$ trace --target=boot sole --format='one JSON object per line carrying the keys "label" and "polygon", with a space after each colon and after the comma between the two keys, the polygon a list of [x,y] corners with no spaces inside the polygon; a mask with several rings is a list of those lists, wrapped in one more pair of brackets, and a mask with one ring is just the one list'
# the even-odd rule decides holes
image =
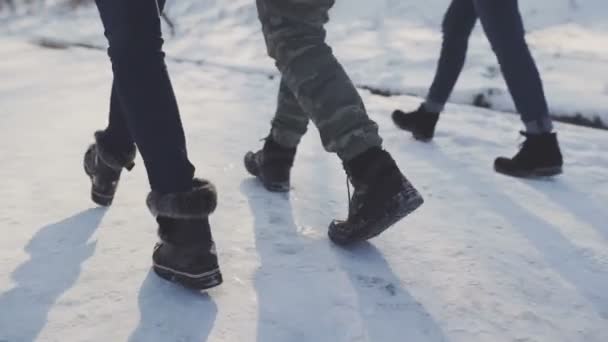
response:
{"label": "boot sole", "polygon": [[94,188],[91,191],[91,200],[98,205],[106,207],[111,206],[114,196],[112,195],[106,195],[96,192]]}
{"label": "boot sole", "polygon": [[153,269],[158,276],[166,280],[194,290],[206,290],[220,285],[223,281],[222,275],[219,268],[199,274],[193,274],[182,272],[156,264],[154,264]]}
{"label": "boot sole", "polygon": [[429,137],[429,136],[418,134],[420,133],[412,132],[412,134],[415,140],[423,142],[428,142],[432,141],[433,137],[434,136]]}
{"label": "boot sole", "polygon": [[85,165],[85,172],[89,178],[91,182],[91,193],[90,197],[92,201],[98,205],[106,207],[110,206],[113,202],[114,194],[104,194],[97,191],[96,190],[93,184],[93,177]]}
{"label": "boot sole", "polygon": [[262,178],[258,176],[257,178],[258,178],[266,189],[267,190],[271,192],[284,193],[289,192],[291,188],[289,183],[275,183],[265,182]]}
{"label": "boot sole", "polygon": [[373,238],[379,235],[402,219],[409,215],[421,206],[424,202],[424,200],[417,190],[408,181],[404,180],[405,189],[390,199],[386,205],[387,209],[384,215],[374,221],[373,227],[366,225],[361,227],[361,229],[350,232],[351,237],[344,238],[337,233],[336,223],[340,221],[335,221],[330,225],[328,234],[331,241],[339,245],[347,245],[368,240]]}
{"label": "boot sole", "polygon": [[290,191],[290,182],[269,182],[264,179],[261,175],[257,166],[254,162],[249,162],[251,151],[244,157],[244,164],[247,171],[253,176],[257,178],[268,191],[273,192],[285,193]]}
{"label": "boot sole", "polygon": [[428,142],[432,141],[433,137],[434,136],[430,136],[422,134],[410,128],[401,126],[395,123],[396,126],[401,129],[407,132],[410,132],[415,140],[423,142]]}
{"label": "boot sole", "polygon": [[432,141],[433,137],[432,135],[430,136],[422,134],[418,132],[414,129],[412,127],[400,125],[398,122],[393,119],[393,122],[396,127],[400,129],[411,133],[415,140],[417,140],[423,142],[428,142]]}
{"label": "boot sole", "polygon": [[506,170],[500,168],[495,165],[494,170],[501,174],[513,177],[520,178],[531,178],[529,179],[555,176],[563,173],[563,167],[560,166],[556,167],[538,168],[530,171],[526,171],[514,172]]}

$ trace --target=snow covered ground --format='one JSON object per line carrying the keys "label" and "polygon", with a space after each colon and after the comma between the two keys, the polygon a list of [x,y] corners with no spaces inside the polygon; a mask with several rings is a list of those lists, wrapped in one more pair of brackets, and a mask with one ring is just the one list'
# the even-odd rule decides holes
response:
{"label": "snow covered ground", "polygon": [[[329,37],[336,48],[336,52],[359,85],[388,90],[392,92],[424,96],[432,79],[441,41],[440,24],[449,0],[406,1],[402,0],[349,0],[338,2],[332,13],[334,20],[329,27]],[[599,119],[608,127],[608,22],[608,3],[604,0],[519,0],[529,34],[528,39],[544,80],[551,111],[556,116],[574,116],[579,114],[591,121]],[[175,57],[227,64],[241,68],[275,72],[264,52],[253,0],[179,0],[169,0],[166,12],[175,24],[175,36],[169,39],[166,50]],[[87,7],[76,10],[55,5],[39,16],[20,15],[18,19],[5,18],[0,21],[0,31],[22,36],[54,38],[105,45],[95,10]],[[514,111],[514,106],[501,76],[496,60],[479,24],[471,41],[467,65],[451,99],[454,103],[471,104],[481,94],[487,105],[499,110]],[[51,0],[50,4],[57,4],[63,0]]]}
{"label": "snow covered ground", "polygon": [[342,217],[346,211],[345,177],[336,157],[322,152],[317,132],[312,128],[299,150],[293,180],[294,189],[289,196],[266,193],[244,170],[240,162],[247,149],[260,147],[273,111],[277,81],[242,69],[169,62],[187,131],[191,157],[200,175],[214,180],[220,192],[220,205],[212,220],[226,283],[207,295],[190,292],[157,279],[150,271],[150,256],[155,239],[155,226],[143,202],[148,187],[141,161],[133,172],[124,176],[115,205],[109,210],[95,208],[88,200],[89,183],[82,171],[81,158],[94,130],[104,125],[111,74],[104,53],[85,49],[47,50],[21,39],[4,37],[0,39],[0,210],[0,342],[50,341],[259,341],[263,342],[304,341],[568,341],[603,342],[608,340],[608,154],[608,135],[603,131],[558,124],[566,159],[566,174],[554,180],[522,181],[495,174],[490,168],[494,156],[515,152],[519,125],[517,117],[466,106],[450,105],[433,144],[419,144],[391,125],[389,114],[397,105],[415,107],[419,99],[408,96],[385,98],[363,93],[373,118],[379,122],[388,149],[426,198],[426,204],[416,213],[371,243],[345,250],[332,245],[326,237],[326,228],[332,217]]}
{"label": "snow covered ground", "polygon": [[[67,11],[61,7],[51,7],[45,15],[0,19],[0,226],[4,233],[0,241],[0,342],[58,341],[129,341],[133,342],[200,341],[324,341],[416,342],[421,341],[608,341],[608,134],[604,131],[557,124],[566,160],[566,174],[553,180],[523,181],[497,175],[490,169],[495,156],[514,154],[518,143],[519,118],[493,111],[452,104],[442,119],[434,143],[418,144],[390,123],[390,113],[395,107],[415,108],[421,99],[407,96],[381,97],[362,92],[372,116],[379,123],[387,148],[426,198],[424,207],[371,243],[345,250],[332,245],[325,236],[330,219],[344,216],[347,209],[346,180],[337,157],[322,152],[317,131],[312,127],[298,152],[290,196],[267,193],[245,173],[240,161],[247,150],[260,147],[273,112],[277,80],[267,76],[276,74],[264,52],[252,0],[169,1],[168,14],[177,23],[175,36],[168,40],[169,65],[182,111],[191,157],[200,175],[215,181],[220,193],[220,205],[212,220],[226,283],[207,295],[190,292],[157,279],[149,270],[156,228],[143,202],[148,188],[142,162],[124,177],[114,206],[108,210],[96,208],[88,200],[89,185],[81,167],[81,157],[95,130],[105,125],[111,74],[105,53],[84,49],[48,49],[29,43],[40,36],[105,46],[95,12],[90,7]],[[336,51],[359,84],[422,95],[432,75],[440,38],[438,27],[447,0],[427,0],[424,7],[404,0],[339,0],[330,29]],[[521,0],[534,52],[538,57],[554,112],[608,118],[608,76],[606,4],[604,0]],[[472,41],[469,65],[452,100],[465,104],[485,89],[503,89],[490,99],[498,109],[512,109],[502,81],[492,70],[496,63],[480,31]]]}

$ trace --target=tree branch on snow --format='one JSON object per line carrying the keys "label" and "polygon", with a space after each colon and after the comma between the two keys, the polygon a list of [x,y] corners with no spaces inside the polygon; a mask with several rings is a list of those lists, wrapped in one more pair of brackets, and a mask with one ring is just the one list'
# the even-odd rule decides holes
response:
{"label": "tree branch on snow", "polygon": [[167,12],[163,12],[161,16],[165,22],[166,22],[170,29],[170,34],[171,36],[175,36],[176,31],[176,27],[174,23],[168,16],[166,13]]}
{"label": "tree branch on snow", "polygon": [[573,10],[578,10],[579,8],[579,1],[577,0],[571,0],[569,1],[570,7]]}
{"label": "tree branch on snow", "polygon": [[15,12],[16,11],[16,7],[14,1],[15,0],[0,0],[0,11],[1,11],[6,7],[8,7],[11,12]]}

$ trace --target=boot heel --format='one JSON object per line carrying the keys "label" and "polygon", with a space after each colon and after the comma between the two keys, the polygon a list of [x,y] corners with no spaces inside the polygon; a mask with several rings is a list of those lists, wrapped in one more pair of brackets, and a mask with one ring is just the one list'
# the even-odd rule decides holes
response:
{"label": "boot heel", "polygon": [[153,269],[158,276],[168,281],[182,285],[182,286],[196,290],[206,290],[221,285],[223,281],[223,278],[219,268],[202,274],[189,274],[177,271],[158,265],[154,265]]}
{"label": "boot heel", "polygon": [[536,176],[543,177],[548,177],[558,175],[563,173],[563,167],[559,166],[557,167],[539,168],[534,171],[534,175]]}
{"label": "boot heel", "polygon": [[290,190],[290,183],[288,182],[268,182],[263,180],[263,184],[266,189],[271,192],[289,192]]}
{"label": "boot heel", "polygon": [[95,190],[91,190],[91,198],[93,202],[101,206],[107,207],[111,205],[113,201],[113,195],[105,195],[95,192]]}
{"label": "boot heel", "polygon": [[379,223],[377,228],[369,232],[363,239],[368,240],[373,238],[379,235],[392,226],[419,208],[424,203],[424,199],[416,189],[406,180],[404,180],[404,185],[405,189],[396,196],[392,198],[388,206],[388,209],[384,219],[379,220]]}

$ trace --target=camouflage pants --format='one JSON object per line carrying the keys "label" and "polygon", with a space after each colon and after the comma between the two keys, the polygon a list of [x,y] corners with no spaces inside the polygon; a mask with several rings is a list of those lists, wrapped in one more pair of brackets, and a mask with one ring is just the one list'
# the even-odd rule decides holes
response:
{"label": "camouflage pants", "polygon": [[282,77],[278,100],[277,112],[273,120],[271,133],[275,141],[286,147],[295,147],[306,132],[309,119],[317,126],[325,149],[330,152],[336,152],[342,160],[348,160],[374,146],[381,146],[382,140],[378,133],[378,125],[368,117],[362,100],[352,82],[325,41],[326,37],[324,25],[328,20],[328,12],[336,0],[256,0],[260,19],[269,55],[274,59]]}

